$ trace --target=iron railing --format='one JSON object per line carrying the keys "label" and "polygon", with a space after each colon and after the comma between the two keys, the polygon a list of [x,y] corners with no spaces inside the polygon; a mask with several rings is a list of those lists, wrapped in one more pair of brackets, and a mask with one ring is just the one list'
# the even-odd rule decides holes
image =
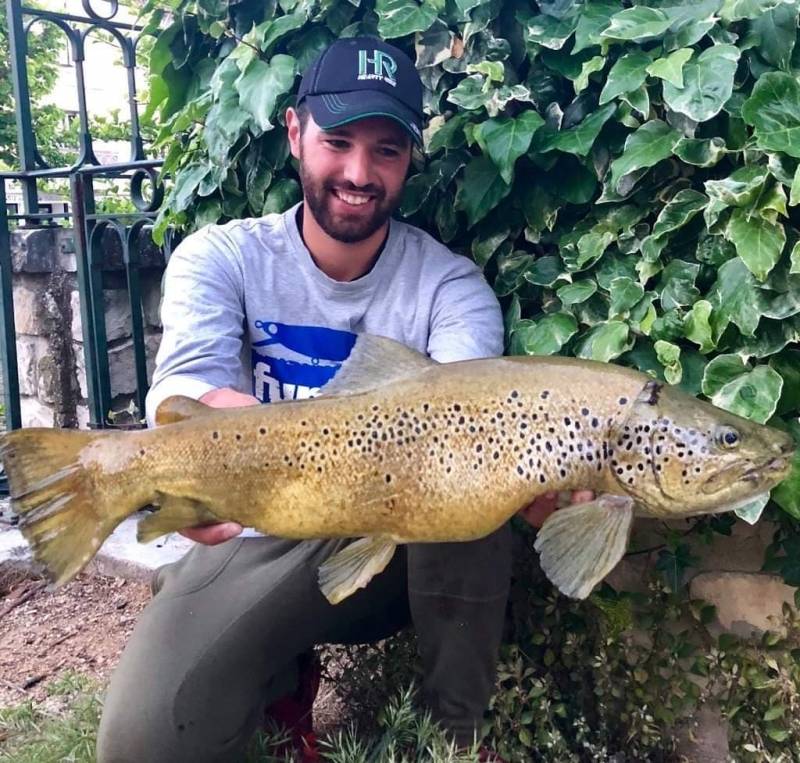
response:
{"label": "iron railing", "polygon": [[[0,335],[7,429],[21,427],[20,402],[13,303],[10,233],[13,226],[21,230],[69,222],[74,229],[78,283],[85,358],[90,426],[98,428],[111,426],[112,395],[103,293],[109,268],[109,235],[119,239],[130,306],[136,387],[135,402],[142,413],[148,385],[140,276],[142,248],[151,241],[148,232],[163,198],[159,177],[160,160],[146,158],[137,107],[135,72],[143,28],[117,20],[118,0],[102,0],[108,12],[99,14],[90,0],[81,0],[85,16],[50,11],[23,5],[20,0],[6,0],[11,64],[15,101],[20,171],[0,173],[0,297],[2,304]],[[79,127],[78,158],[68,167],[50,167],[37,148],[26,62],[28,37],[33,23],[52,23],[65,34],[75,69]],[[99,30],[107,34],[119,47],[127,78],[127,97],[130,114],[130,156],[127,162],[103,166],[95,155],[84,73],[88,36]],[[97,212],[97,181],[128,180],[134,213],[105,214]],[[40,209],[40,182],[55,179],[69,181],[70,198],[68,211],[56,214]],[[8,214],[4,186],[7,179],[22,184],[22,212]],[[142,191],[147,186],[150,190],[149,196]]]}

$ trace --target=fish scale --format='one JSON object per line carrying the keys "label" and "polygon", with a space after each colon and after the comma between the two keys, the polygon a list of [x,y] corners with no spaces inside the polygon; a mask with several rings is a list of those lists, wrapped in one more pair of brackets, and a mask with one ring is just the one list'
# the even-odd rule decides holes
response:
{"label": "fish scale", "polygon": [[166,400],[157,413],[158,428],[137,432],[65,432],[27,429],[5,435],[0,447],[20,525],[35,554],[61,582],[78,572],[122,518],[147,505],[160,508],[139,523],[141,540],[209,521],[232,520],[269,534],[290,538],[360,537],[320,568],[321,589],[332,602],[340,601],[384,568],[397,543],[471,540],[488,535],[543,492],[590,488],[600,494],[591,504],[561,510],[546,521],[536,541],[546,574],[568,595],[584,596],[623,555],[634,513],[671,517],[725,510],[762,495],[787,474],[794,445],[786,434],[740,419],[628,368],[566,358],[500,358],[441,365],[390,340],[361,335],[338,373],[319,398],[234,409],[211,409],[185,397]]}

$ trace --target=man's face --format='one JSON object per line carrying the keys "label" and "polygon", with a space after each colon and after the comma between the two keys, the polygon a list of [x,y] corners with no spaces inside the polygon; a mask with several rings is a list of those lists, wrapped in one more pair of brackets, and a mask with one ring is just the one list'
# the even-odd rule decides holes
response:
{"label": "man's face", "polygon": [[383,226],[399,204],[410,160],[411,141],[404,129],[392,119],[383,117],[366,118],[331,130],[322,130],[309,115],[302,135],[296,118],[289,121],[289,137],[293,155],[298,159],[305,200],[312,214],[322,229],[335,240],[350,243],[365,240]]}

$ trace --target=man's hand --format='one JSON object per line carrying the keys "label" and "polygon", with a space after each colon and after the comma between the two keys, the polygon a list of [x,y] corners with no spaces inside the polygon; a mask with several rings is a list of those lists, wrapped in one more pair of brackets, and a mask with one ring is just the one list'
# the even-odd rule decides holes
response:
{"label": "man's hand", "polygon": [[[535,528],[540,528],[549,516],[558,509],[558,492],[552,491],[542,495],[537,498],[529,505],[518,512],[520,516]],[[571,497],[571,504],[577,504],[584,503],[594,499],[594,492],[587,490],[577,490],[572,492]]]}
{"label": "man's hand", "polygon": [[[206,545],[212,546],[226,541],[240,534],[243,528],[236,522],[222,522],[203,526],[183,529],[180,533],[191,540]],[[227,408],[242,407],[261,404],[259,400],[251,395],[245,394],[229,388],[220,388],[209,391],[198,400],[214,408]]]}

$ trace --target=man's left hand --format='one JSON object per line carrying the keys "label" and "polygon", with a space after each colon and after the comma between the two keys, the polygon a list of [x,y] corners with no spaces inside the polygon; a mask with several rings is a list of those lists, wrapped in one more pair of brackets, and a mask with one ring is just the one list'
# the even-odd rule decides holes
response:
{"label": "man's left hand", "polygon": [[[554,491],[550,491],[538,497],[530,504],[518,512],[520,516],[537,529],[541,527],[545,521],[552,513],[558,509],[558,493]],[[571,504],[578,504],[587,502],[594,499],[594,495],[593,491],[587,490],[577,490],[572,492],[571,497]]]}

